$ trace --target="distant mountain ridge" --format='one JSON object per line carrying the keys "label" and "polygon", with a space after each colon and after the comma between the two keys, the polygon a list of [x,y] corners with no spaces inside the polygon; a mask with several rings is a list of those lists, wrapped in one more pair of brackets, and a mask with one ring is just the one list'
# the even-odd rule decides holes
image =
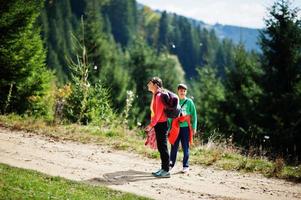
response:
{"label": "distant mountain ridge", "polygon": [[[192,25],[196,26],[195,27],[199,26],[203,28],[205,28],[209,30],[214,29],[215,32],[218,37],[218,38],[223,39],[228,38],[226,39],[231,39],[236,45],[237,43],[242,42],[245,46],[245,48],[249,51],[253,50],[258,52],[260,51],[260,47],[257,43],[258,38],[260,29],[251,28],[238,26],[230,25],[223,25],[218,23],[213,25],[207,24],[201,20],[199,20],[195,19],[184,16],[182,16],[188,18]],[[158,10],[153,10],[158,13],[162,13],[162,11]],[[139,7],[143,6],[144,5],[139,5],[138,3]],[[174,12],[169,12],[172,13]]]}
{"label": "distant mountain ridge", "polygon": [[205,28],[209,30],[214,29],[215,32],[218,37],[218,38],[223,39],[228,38],[226,39],[231,39],[236,45],[240,42],[242,42],[245,46],[245,48],[249,51],[253,50],[258,52],[260,49],[259,45],[257,43],[258,38],[260,29],[250,28],[231,25],[223,25],[218,23],[214,25],[206,24],[205,22],[191,18],[187,17],[194,26],[199,26],[203,28]]}
{"label": "distant mountain ridge", "polygon": [[218,37],[222,39],[224,38],[228,38],[232,40],[233,42],[237,44],[238,43],[241,41],[245,44],[246,49],[250,51],[251,50],[260,51],[259,45],[257,43],[258,38],[259,34],[259,29],[255,29],[243,27],[227,25],[216,24],[211,27],[215,30],[215,31]]}

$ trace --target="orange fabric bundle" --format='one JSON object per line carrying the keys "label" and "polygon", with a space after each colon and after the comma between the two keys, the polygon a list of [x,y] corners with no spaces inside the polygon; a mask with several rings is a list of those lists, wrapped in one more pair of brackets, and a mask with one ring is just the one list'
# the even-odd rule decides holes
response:
{"label": "orange fabric bundle", "polygon": [[182,122],[187,121],[189,128],[189,143],[192,144],[193,140],[193,130],[191,124],[191,116],[189,115],[185,115],[187,116],[181,116],[176,118],[172,120],[172,123],[171,128],[169,132],[168,139],[170,143],[171,144],[173,145],[177,139],[179,134],[180,128],[180,122]]}

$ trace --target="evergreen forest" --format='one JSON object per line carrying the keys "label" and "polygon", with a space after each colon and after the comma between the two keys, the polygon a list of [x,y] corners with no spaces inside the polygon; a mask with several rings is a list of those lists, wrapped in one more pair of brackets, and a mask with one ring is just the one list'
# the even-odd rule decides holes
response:
{"label": "evergreen forest", "polygon": [[188,95],[195,103],[198,116],[198,138],[205,142],[211,137],[217,137],[243,148],[245,152],[257,154],[264,152],[267,157],[274,159],[280,156],[290,163],[299,164],[301,159],[301,22],[298,10],[287,0],[278,0],[268,9],[264,27],[256,39],[261,51],[247,50],[243,42],[235,43],[228,38],[220,39],[214,30],[183,16],[172,13],[155,11],[132,0],[12,0],[2,0],[0,8],[0,110],[1,115],[13,113],[20,115],[47,119],[56,123],[103,124],[116,120],[130,128],[145,127],[151,118],[149,108],[151,96],[146,87],[148,80],[154,76],[161,77],[164,87],[176,93],[178,83],[186,83],[188,87]]}

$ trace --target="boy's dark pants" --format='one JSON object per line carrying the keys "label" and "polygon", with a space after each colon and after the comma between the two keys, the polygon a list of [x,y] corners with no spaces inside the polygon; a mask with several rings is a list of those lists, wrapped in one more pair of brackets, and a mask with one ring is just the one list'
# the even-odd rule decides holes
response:
{"label": "boy's dark pants", "polygon": [[175,165],[176,161],[179,144],[180,140],[181,142],[184,155],[183,160],[183,167],[189,167],[189,127],[180,127],[180,131],[177,139],[174,144],[175,145],[171,145],[170,159],[171,163],[171,167],[173,167]]}
{"label": "boy's dark pants", "polygon": [[159,150],[161,161],[161,168],[168,172],[169,170],[169,155],[167,143],[167,133],[168,127],[167,122],[160,122],[156,124],[154,128],[155,128],[156,137],[158,152]]}

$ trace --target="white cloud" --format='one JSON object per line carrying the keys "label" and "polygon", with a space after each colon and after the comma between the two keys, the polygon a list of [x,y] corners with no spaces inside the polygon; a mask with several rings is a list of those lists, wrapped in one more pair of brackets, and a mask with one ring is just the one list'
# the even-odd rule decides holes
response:
{"label": "white cloud", "polygon": [[[263,19],[267,13],[266,8],[271,6],[275,0],[139,0],[137,1],[154,9],[163,10],[170,12],[174,12],[178,14],[204,21],[205,22],[211,24],[219,23],[222,24],[234,25],[247,27],[260,28],[264,27]],[[301,7],[301,0],[295,0],[293,5]]]}

